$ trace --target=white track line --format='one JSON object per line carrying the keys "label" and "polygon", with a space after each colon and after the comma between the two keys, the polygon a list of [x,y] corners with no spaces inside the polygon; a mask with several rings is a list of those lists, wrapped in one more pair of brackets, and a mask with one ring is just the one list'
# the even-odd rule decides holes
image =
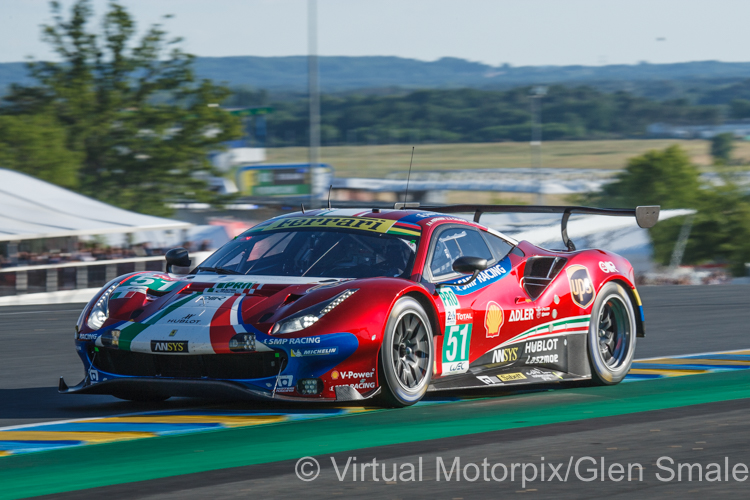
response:
{"label": "white track line", "polygon": [[13,315],[31,314],[36,313],[47,313],[70,312],[79,312],[83,309],[68,309],[66,310],[32,310],[19,312],[1,313],[0,312],[0,316]]}
{"label": "white track line", "polygon": [[709,352],[695,353],[691,354],[675,355],[671,355],[659,356],[650,358],[646,358],[635,360],[633,360],[634,363],[643,361],[647,361],[651,360],[671,358],[682,359],[689,357],[696,356],[703,356],[719,354],[730,354],[739,352],[744,351],[750,351],[750,348],[741,349],[726,351],[727,350]]}

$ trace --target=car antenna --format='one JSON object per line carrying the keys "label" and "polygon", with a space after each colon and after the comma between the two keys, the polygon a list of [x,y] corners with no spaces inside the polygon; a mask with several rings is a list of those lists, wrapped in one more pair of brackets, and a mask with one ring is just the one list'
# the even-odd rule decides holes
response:
{"label": "car antenna", "polygon": [[328,198],[328,209],[331,209],[331,193],[332,185],[333,184],[329,185]]}
{"label": "car antenna", "polygon": [[406,206],[407,199],[408,193],[408,189],[409,185],[410,175],[412,167],[414,152],[414,147],[413,145],[411,156],[409,169],[407,177],[406,190],[405,188],[404,199],[404,209]]}
{"label": "car antenna", "polygon": [[304,215],[305,211],[304,206],[302,202],[301,204],[301,211]]}

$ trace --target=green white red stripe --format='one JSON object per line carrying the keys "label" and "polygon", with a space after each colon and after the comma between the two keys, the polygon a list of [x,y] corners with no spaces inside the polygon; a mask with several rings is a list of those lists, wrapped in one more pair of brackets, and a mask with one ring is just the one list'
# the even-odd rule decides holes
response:
{"label": "green white red stripe", "polygon": [[552,337],[565,335],[582,334],[588,334],[591,315],[582,315],[548,322],[529,329],[504,342],[494,349],[543,336],[546,337]]}

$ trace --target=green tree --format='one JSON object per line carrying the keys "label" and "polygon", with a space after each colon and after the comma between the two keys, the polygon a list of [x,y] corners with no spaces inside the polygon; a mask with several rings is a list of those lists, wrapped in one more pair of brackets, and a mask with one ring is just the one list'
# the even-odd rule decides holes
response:
{"label": "green tree", "polygon": [[686,152],[676,145],[661,151],[655,150],[649,151],[642,155],[631,159],[624,170],[619,174],[614,182],[606,185],[602,191],[590,197],[589,201],[601,206],[618,207],[629,207],[637,205],[660,205],[664,208],[688,208],[694,206],[699,195],[700,183],[700,172],[691,162]]}
{"label": "green tree", "polygon": [[726,164],[730,162],[733,149],[734,149],[734,135],[731,133],[722,133],[714,136],[711,140],[711,154],[716,164]]}
{"label": "green tree", "polygon": [[[739,276],[745,273],[745,263],[750,261],[750,198],[740,189],[729,175],[723,175],[720,185],[702,184],[699,170],[691,163],[686,153],[676,145],[661,151],[650,151],[629,161],[626,168],[613,183],[606,185],[602,192],[589,196],[585,202],[608,207],[631,207],[641,205],[660,205],[664,208],[691,208],[697,210],[683,259],[683,263],[696,264],[708,262],[721,262],[728,263],[733,273]],[[655,260],[665,265],[669,263],[680,231],[685,220],[683,216],[658,223],[650,232],[654,248]]]}
{"label": "green tree", "polygon": [[77,188],[77,175],[83,155],[66,148],[66,132],[52,116],[37,114],[35,115],[0,116],[0,167],[18,171],[58,185],[70,188]]}
{"label": "green tree", "polygon": [[730,179],[725,177],[723,184],[702,190],[700,202],[696,207],[698,211],[694,220],[690,238],[686,247],[684,261],[690,263],[719,262],[727,262],[735,276],[742,276],[748,273],[744,263],[750,263],[750,198]]}
{"label": "green tree", "polygon": [[43,27],[44,40],[50,43],[61,62],[34,62],[29,64],[30,73],[39,83],[33,87],[13,86],[6,100],[5,113],[20,115],[48,114],[55,117],[65,128],[67,149],[82,155],[82,163],[78,173],[78,184],[81,192],[125,208],[147,213],[168,214],[164,201],[179,199],[211,200],[212,194],[196,172],[212,170],[206,154],[221,147],[221,142],[240,136],[240,121],[214,105],[229,97],[229,90],[205,80],[197,81],[193,71],[193,57],[178,48],[179,39],[169,39],[161,24],[152,25],[139,40],[135,40],[136,27],[133,19],[122,5],[112,1],[104,15],[101,33],[89,29],[93,14],[89,0],[78,0],[72,7],[69,18],[64,19],[59,2],[51,2],[54,23]]}

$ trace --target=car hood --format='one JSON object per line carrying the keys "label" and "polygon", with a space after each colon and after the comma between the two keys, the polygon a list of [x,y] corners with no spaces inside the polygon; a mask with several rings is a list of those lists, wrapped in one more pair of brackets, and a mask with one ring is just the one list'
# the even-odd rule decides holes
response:
{"label": "car hood", "polygon": [[[256,350],[270,350],[274,340],[267,333],[276,321],[297,311],[326,299],[339,292],[338,287],[349,280],[330,278],[308,278],[265,276],[209,275],[204,274],[181,276],[159,273],[142,273],[125,278],[112,294],[109,301],[110,318],[100,332],[118,330],[119,349],[143,352],[206,354],[230,352],[229,343],[234,335],[252,333],[256,338]],[[295,344],[303,346],[308,342],[301,337]],[[106,346],[106,339],[98,338],[96,344]]]}

